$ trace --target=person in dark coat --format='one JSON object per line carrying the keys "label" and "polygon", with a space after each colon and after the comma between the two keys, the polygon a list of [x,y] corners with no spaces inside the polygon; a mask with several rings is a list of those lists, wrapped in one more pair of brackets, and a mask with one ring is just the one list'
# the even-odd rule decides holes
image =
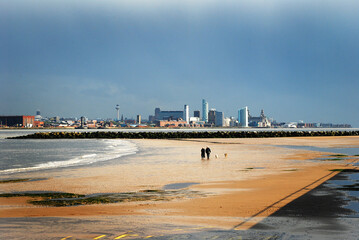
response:
{"label": "person in dark coat", "polygon": [[201,158],[204,159],[205,157],[205,150],[203,147],[201,150]]}
{"label": "person in dark coat", "polygon": [[208,146],[205,151],[207,155],[207,159],[211,158],[210,157],[211,150]]}

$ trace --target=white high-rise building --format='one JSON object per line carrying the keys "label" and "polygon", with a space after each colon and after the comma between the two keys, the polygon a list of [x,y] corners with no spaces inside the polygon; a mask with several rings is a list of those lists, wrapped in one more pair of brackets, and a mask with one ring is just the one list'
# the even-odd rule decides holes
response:
{"label": "white high-rise building", "polygon": [[187,122],[188,125],[190,121],[189,120],[189,106],[188,105],[184,105],[183,120]]}
{"label": "white high-rise building", "polygon": [[238,111],[238,120],[240,124],[240,126],[244,127],[248,127],[248,108],[247,106],[243,108]]}
{"label": "white high-rise building", "polygon": [[204,98],[202,101],[202,121],[205,121],[203,122],[208,123],[208,103]]}

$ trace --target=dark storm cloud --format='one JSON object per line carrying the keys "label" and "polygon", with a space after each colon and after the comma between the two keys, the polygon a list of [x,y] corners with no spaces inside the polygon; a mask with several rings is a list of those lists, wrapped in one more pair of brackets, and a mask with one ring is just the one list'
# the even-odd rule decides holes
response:
{"label": "dark storm cloud", "polygon": [[109,1],[83,1],[75,3],[71,1],[3,1],[0,5],[0,44],[1,114],[32,114],[38,108],[53,115],[86,115],[92,117],[113,117],[115,104],[120,103],[122,112],[128,116],[151,114],[156,105],[168,109],[181,109],[184,104],[190,104],[191,110],[200,109],[201,98],[207,98],[211,106],[224,111],[226,115],[235,115],[238,108],[248,105],[255,115],[262,107],[269,114],[279,120],[292,120],[348,122],[358,126],[358,99],[355,89],[358,89],[359,63],[359,24],[356,18],[359,3],[352,1],[269,1],[252,1],[185,1],[169,3],[165,1]]}

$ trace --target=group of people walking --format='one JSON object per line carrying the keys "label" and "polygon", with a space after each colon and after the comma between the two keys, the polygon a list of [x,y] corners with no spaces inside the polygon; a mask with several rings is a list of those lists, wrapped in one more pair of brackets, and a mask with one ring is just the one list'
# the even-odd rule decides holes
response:
{"label": "group of people walking", "polygon": [[203,148],[201,150],[201,158],[204,159],[206,158],[206,154],[207,155],[207,159],[211,158],[210,157],[211,149],[208,147],[205,148],[207,149]]}

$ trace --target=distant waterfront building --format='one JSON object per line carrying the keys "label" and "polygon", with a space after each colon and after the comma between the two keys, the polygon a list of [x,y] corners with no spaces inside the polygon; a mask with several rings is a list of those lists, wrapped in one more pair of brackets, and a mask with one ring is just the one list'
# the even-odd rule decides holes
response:
{"label": "distant waterfront building", "polygon": [[160,120],[159,117],[160,112],[161,112],[160,108],[155,108],[155,120]]}
{"label": "distant waterfront building", "polygon": [[200,111],[199,110],[195,110],[194,113],[194,117],[196,117],[200,118]]}
{"label": "distant waterfront building", "polygon": [[210,124],[213,124],[214,126],[216,119],[216,109],[211,109],[208,113],[208,121],[206,121]]}
{"label": "distant waterfront building", "polygon": [[86,121],[86,117],[82,116],[80,119],[81,127],[82,129],[85,125]]}
{"label": "distant waterfront building", "polygon": [[238,126],[238,119],[237,121],[235,117],[230,117],[230,120],[229,127],[233,127]]}
{"label": "distant waterfront building", "polygon": [[141,115],[137,115],[136,123],[139,124],[141,124]]}
{"label": "distant waterfront building", "polygon": [[189,123],[189,106],[188,105],[184,105],[183,120],[187,122],[188,125]]}
{"label": "distant waterfront building", "polygon": [[58,116],[56,116],[50,119],[50,120],[55,122],[58,123],[60,122],[60,117]]}
{"label": "distant waterfront building", "polygon": [[259,117],[255,117],[251,116],[251,115],[248,109],[248,125],[251,127],[262,127],[264,128],[271,127],[271,121],[265,116],[263,108]]}
{"label": "distant waterfront building", "polygon": [[119,112],[120,108],[118,103],[115,108],[117,112],[117,116],[116,121],[119,121],[120,116],[119,118]]}
{"label": "distant waterfront building", "polygon": [[35,121],[40,121],[42,118],[40,110],[37,110],[36,113],[35,117]]}
{"label": "distant waterfront building", "polygon": [[189,119],[191,123],[200,122],[201,121],[199,117],[190,117],[190,119]]}
{"label": "distant waterfront building", "polygon": [[227,117],[228,118],[224,118],[223,128],[224,127],[230,127],[231,119]]}
{"label": "distant waterfront building", "polygon": [[133,127],[137,125],[134,124],[136,124],[136,120],[134,119],[125,119],[125,124]]}
{"label": "distant waterfront building", "polygon": [[34,126],[35,118],[34,116],[27,116],[21,115],[19,116],[0,116],[0,126],[15,127],[32,127]]}
{"label": "distant waterfront building", "polygon": [[184,111],[161,111],[160,108],[156,108],[155,111],[155,119],[156,121],[165,120],[177,120],[181,119],[182,120],[184,115]]}
{"label": "distant waterfront building", "polygon": [[149,122],[152,123],[155,121],[155,116],[151,115],[149,115]]}
{"label": "distant waterfront building", "polygon": [[241,109],[238,112],[238,120],[239,122],[241,127],[248,127],[248,107],[245,107]]}
{"label": "distant waterfront building", "polygon": [[343,123],[345,124],[341,124],[325,123],[319,123],[319,126],[325,128],[329,128],[327,127],[332,128],[350,128],[353,127],[349,124]]}
{"label": "distant waterfront building", "polygon": [[215,114],[215,126],[218,127],[223,127],[224,125],[224,116],[223,112],[216,111]]}
{"label": "distant waterfront building", "polygon": [[202,99],[202,121],[205,121],[203,122],[208,123],[208,102],[204,99]]}
{"label": "distant waterfront building", "polygon": [[181,127],[186,126],[187,123],[183,120],[160,120],[156,122],[156,125],[159,127]]}

